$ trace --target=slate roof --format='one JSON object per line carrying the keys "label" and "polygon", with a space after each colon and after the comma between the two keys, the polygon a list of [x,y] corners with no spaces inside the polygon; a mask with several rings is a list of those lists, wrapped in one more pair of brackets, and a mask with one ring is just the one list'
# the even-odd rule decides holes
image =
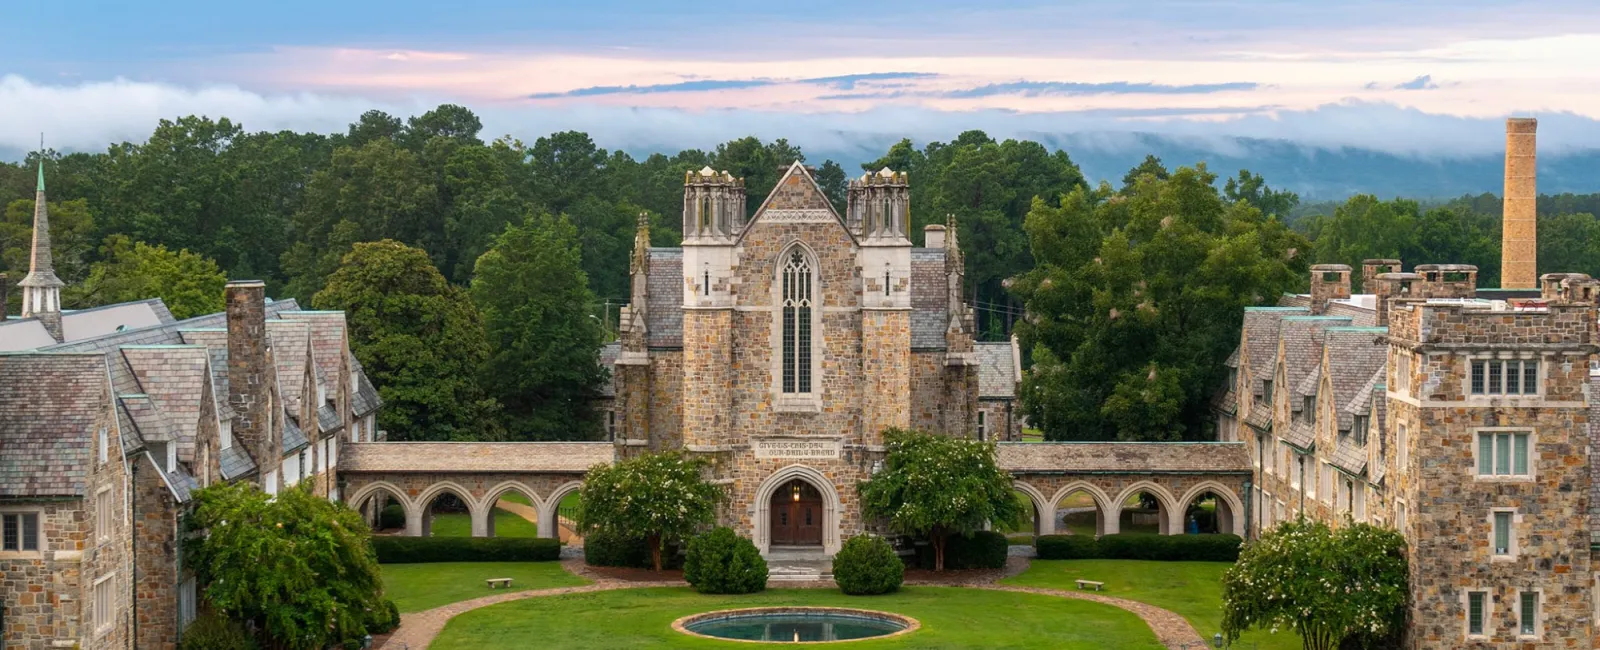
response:
{"label": "slate roof", "polygon": [[[62,316],[62,333],[66,342],[73,342],[128,330],[168,324],[176,321],[159,297],[145,300],[109,305],[81,310],[63,311]],[[0,351],[21,351],[57,345],[56,341],[36,318],[0,320]]]}
{"label": "slate roof", "polygon": [[249,475],[256,470],[256,465],[252,458],[238,444],[223,449],[220,453],[220,466],[223,477],[228,480],[232,480]]}
{"label": "slate roof", "polygon": [[166,418],[147,394],[119,395],[123,413],[127,416],[131,425],[135,427],[145,441],[168,442],[175,438],[176,434],[171,428]]}
{"label": "slate roof", "polygon": [[1017,364],[1013,341],[1004,342],[979,342],[975,344],[975,350],[979,365],[979,398],[1015,398],[1020,369]]}
{"label": "slate roof", "polygon": [[[1372,389],[1372,397],[1374,408],[1371,418],[1373,429],[1373,438],[1369,438],[1368,444],[1379,444],[1381,453],[1378,458],[1387,459],[1389,453],[1386,420],[1387,403],[1386,394],[1386,379],[1381,368]],[[1376,466],[1368,467],[1369,474],[1373,482],[1382,482],[1386,476],[1387,470],[1387,462],[1379,462]]]}
{"label": "slate roof", "polygon": [[[310,341],[313,360],[317,367],[316,373],[320,381],[331,388],[332,383],[339,380],[341,365],[341,356],[348,347],[345,318],[343,311],[296,311],[284,312],[279,315],[280,319],[304,321],[310,326]],[[351,367],[354,373],[356,367],[352,362]],[[330,389],[329,396],[336,394]]]}
{"label": "slate roof", "polygon": [[375,411],[383,403],[377,390],[365,373],[358,360],[352,354],[349,359],[350,366],[356,378],[356,388],[352,396],[352,411],[356,417],[362,417]]}
{"label": "slate roof", "polygon": [[205,385],[211,380],[209,365],[209,351],[203,346],[178,345],[174,346],[123,346],[120,351],[139,387],[138,392],[149,396],[169,420],[169,424],[176,435],[178,457],[185,462],[192,462]]}
{"label": "slate roof", "polygon": [[1303,382],[1322,357],[1324,337],[1322,332],[1328,327],[1349,326],[1353,320],[1347,317],[1290,316],[1282,319],[1279,324],[1279,335],[1282,343],[1286,379],[1284,388],[1291,390],[1289,404],[1292,413],[1302,411],[1303,402],[1301,398],[1315,394],[1315,383],[1311,384],[1313,390],[1302,393]]}
{"label": "slate roof", "polygon": [[105,359],[98,355],[0,354],[0,451],[0,497],[83,496],[96,433],[95,421],[111,404]]}
{"label": "slate roof", "polygon": [[610,464],[614,457],[614,446],[607,442],[468,443],[450,442],[377,442],[373,443],[348,443],[342,446],[339,458],[339,473],[364,472],[527,472],[580,473],[597,464]]}
{"label": "slate roof", "polygon": [[1246,424],[1261,431],[1270,431],[1272,423],[1272,410],[1270,405],[1258,403],[1251,408],[1250,412],[1245,421]]}
{"label": "slate roof", "polygon": [[1296,307],[1309,308],[1310,304],[1310,298],[1309,294],[1286,294],[1281,295],[1277,303],[1279,307]]}
{"label": "slate roof", "polygon": [[119,445],[124,455],[132,454],[145,446],[145,441],[132,419],[127,413],[126,409],[122,408],[119,402],[116,412],[118,422],[117,427],[119,435]]}
{"label": "slate roof", "polygon": [[[1342,301],[1330,301],[1325,309],[1325,315],[1332,316],[1345,316],[1352,319],[1352,326],[1363,327],[1369,327],[1376,326],[1376,313],[1373,309]],[[1359,298],[1364,296],[1356,296]]]}
{"label": "slate roof", "polygon": [[[1331,378],[1335,411],[1338,418],[1337,429],[1343,431],[1348,430],[1352,424],[1353,402],[1370,399],[1369,381],[1387,362],[1387,346],[1377,340],[1387,332],[1386,328],[1339,327],[1326,329],[1327,363],[1333,364],[1325,370]],[[1364,388],[1368,394],[1362,395]]]}
{"label": "slate roof", "polygon": [[168,483],[179,502],[188,502],[193,491],[199,489],[198,481],[180,466],[173,471],[166,473]]}
{"label": "slate roof", "polygon": [[328,404],[325,404],[318,408],[316,414],[318,426],[321,433],[328,434],[342,429],[343,425],[343,421],[333,406]]}
{"label": "slate roof", "polygon": [[1162,473],[1224,473],[1247,474],[1252,472],[1251,462],[1243,442],[1131,443],[1109,442],[1015,443],[997,443],[997,461],[1006,471],[1046,473],[1095,472],[1142,474]]}
{"label": "slate roof", "polygon": [[943,248],[914,248],[910,250],[912,270],[911,297],[911,346],[913,350],[942,350],[946,348],[945,332],[948,326],[948,281],[945,273],[946,255],[947,250]]}
{"label": "slate roof", "polygon": [[1315,430],[1313,424],[1295,418],[1290,424],[1287,430],[1282,433],[1282,440],[1302,450],[1310,450],[1315,443]]}
{"label": "slate roof", "polygon": [[682,348],[682,305],[683,299],[682,248],[649,248],[646,290],[648,295],[647,311],[648,345],[652,347]]}
{"label": "slate roof", "polygon": [[[282,441],[283,450],[282,455],[286,457],[291,456],[299,450],[309,445],[309,440],[304,432],[294,421],[292,417],[285,417]],[[286,411],[285,416],[293,415]]]}
{"label": "slate roof", "polygon": [[1309,309],[1293,307],[1255,307],[1245,309],[1243,327],[1249,362],[1251,398],[1262,393],[1262,381],[1270,378],[1274,369],[1277,356],[1278,335],[1278,323],[1284,316],[1309,315]]}
{"label": "slate roof", "polygon": [[315,400],[316,386],[305,386],[306,365],[310,362],[310,328],[306,323],[279,319],[266,321],[266,326],[272,349],[272,358],[276,367],[280,394],[291,413],[298,413],[300,409],[300,400],[309,394]]}

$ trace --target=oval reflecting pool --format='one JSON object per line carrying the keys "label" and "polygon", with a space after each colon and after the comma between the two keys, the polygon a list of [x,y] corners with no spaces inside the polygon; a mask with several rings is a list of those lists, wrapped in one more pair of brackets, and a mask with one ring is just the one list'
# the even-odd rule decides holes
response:
{"label": "oval reflecting pool", "polygon": [[856,640],[901,634],[917,629],[918,623],[913,619],[892,613],[837,608],[777,607],[718,611],[684,617],[674,622],[673,627],[688,634],[732,640],[773,643],[809,643]]}

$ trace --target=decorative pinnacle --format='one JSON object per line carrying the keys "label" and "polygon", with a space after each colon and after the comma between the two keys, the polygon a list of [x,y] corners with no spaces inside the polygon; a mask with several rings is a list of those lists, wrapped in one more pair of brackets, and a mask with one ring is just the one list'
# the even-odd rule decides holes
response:
{"label": "decorative pinnacle", "polygon": [[44,137],[42,132],[39,151],[40,155],[38,172],[37,191],[41,193],[45,191],[45,186],[43,165],[45,152],[44,147]]}

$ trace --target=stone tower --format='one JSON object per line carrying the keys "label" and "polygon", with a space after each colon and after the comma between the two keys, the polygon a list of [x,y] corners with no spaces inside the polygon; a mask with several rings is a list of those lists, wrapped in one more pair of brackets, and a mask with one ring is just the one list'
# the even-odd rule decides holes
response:
{"label": "stone tower", "polygon": [[65,283],[54,274],[42,155],[38,172],[33,227],[30,272],[17,284],[22,291],[21,317],[26,318],[37,318],[57,341],[62,341],[60,292]]}
{"label": "stone tower", "polygon": [[1532,118],[1509,118],[1506,123],[1506,142],[1501,275],[1501,288],[1537,288],[1536,159],[1536,136],[1537,120]]}
{"label": "stone tower", "polygon": [[1323,314],[1329,302],[1336,299],[1347,299],[1351,297],[1350,267],[1343,264],[1319,264],[1311,266],[1311,307],[1311,312],[1315,315]]}
{"label": "stone tower", "polygon": [[685,175],[683,224],[683,300],[684,378],[692,380],[698,394],[686,397],[695,403],[695,408],[684,408],[682,445],[692,448],[728,444],[733,398],[731,369],[733,365],[733,332],[737,290],[734,275],[736,245],[745,227],[746,194],[744,180],[708,167]]}
{"label": "stone tower", "polygon": [[1395,525],[1407,538],[1412,599],[1408,647],[1417,650],[1471,647],[1524,648],[1587,647],[1594,630],[1589,511],[1591,495],[1588,365],[1596,349],[1594,305],[1554,295],[1555,300],[1513,304],[1420,298],[1391,298],[1389,317],[1387,407],[1397,446],[1394,473],[1387,479],[1395,489]]}
{"label": "stone tower", "polygon": [[871,385],[863,394],[863,432],[868,444],[881,444],[881,431],[890,428],[908,428],[910,424],[910,373],[911,243],[908,237],[910,212],[908,175],[885,168],[850,181],[847,191],[846,225],[857,238],[861,286],[862,371]]}

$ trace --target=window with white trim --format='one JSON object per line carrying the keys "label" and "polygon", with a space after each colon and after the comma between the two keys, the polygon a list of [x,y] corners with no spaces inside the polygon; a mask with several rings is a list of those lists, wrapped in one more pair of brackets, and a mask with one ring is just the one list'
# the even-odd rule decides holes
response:
{"label": "window with white trim", "polygon": [[1538,636],[1538,614],[1540,595],[1538,591],[1522,591],[1519,597],[1519,636]]}
{"label": "window with white trim", "polygon": [[1356,444],[1361,446],[1365,446],[1367,438],[1369,425],[1369,419],[1367,415],[1355,415],[1352,421],[1351,434]]}
{"label": "window with white trim", "polygon": [[1492,514],[1492,549],[1493,555],[1503,557],[1511,556],[1513,553],[1515,512],[1511,510],[1494,510]]}
{"label": "window with white trim", "polygon": [[1395,391],[1409,396],[1410,391],[1411,375],[1411,357],[1410,353],[1397,350],[1395,362]]}
{"label": "window with white trim", "polygon": [[1301,489],[1303,478],[1305,471],[1305,457],[1296,453],[1296,466],[1291,476],[1292,486],[1295,489]]}
{"label": "window with white trim", "polygon": [[113,499],[114,494],[110,488],[106,487],[97,492],[95,501],[96,515],[96,537],[98,541],[103,542],[109,538],[115,525],[115,509]]}
{"label": "window with white trim", "polygon": [[1470,380],[1470,389],[1472,395],[1538,395],[1539,377],[1538,369],[1539,362],[1533,359],[1477,359],[1471,361]]}
{"label": "window with white trim", "polygon": [[781,275],[782,365],[781,387],[784,394],[812,394],[812,310],[814,306],[814,276],[812,263],[800,247],[791,248],[783,263]]}
{"label": "window with white trim", "polygon": [[1467,593],[1467,636],[1484,636],[1488,604],[1487,592],[1481,591],[1472,591]]}
{"label": "window with white trim", "polygon": [[986,440],[986,426],[987,422],[986,413],[980,409],[977,413],[977,434],[980,441]]}
{"label": "window with white trim", "polygon": [[1396,502],[1396,509],[1395,529],[1403,534],[1406,530],[1407,516],[1406,507],[1404,502]]}
{"label": "window with white trim", "polygon": [[98,432],[98,463],[103,464],[109,461],[109,429],[106,427],[101,427]]}
{"label": "window with white trim", "polygon": [[1479,432],[1477,451],[1478,475],[1487,477],[1502,476],[1522,477],[1531,476],[1529,461],[1530,434],[1526,432],[1498,431]]}
{"label": "window with white trim", "polygon": [[1321,486],[1324,502],[1330,505],[1335,505],[1337,501],[1337,496],[1335,485],[1335,476],[1336,472],[1331,464],[1324,464],[1319,468],[1321,479]]}
{"label": "window with white trim", "polygon": [[114,603],[115,583],[112,574],[103,577],[94,583],[92,590],[93,603],[92,626],[97,635],[103,635],[110,631],[115,621]]}
{"label": "window with white trim", "polygon": [[1397,447],[1396,451],[1397,463],[1397,473],[1403,476],[1407,465],[1408,455],[1407,439],[1408,435],[1407,425],[1400,422],[1397,426]]}
{"label": "window with white trim", "polygon": [[1265,379],[1263,382],[1263,401],[1268,404],[1272,404],[1273,390],[1273,379]]}
{"label": "window with white trim", "polygon": [[5,513],[0,516],[0,530],[4,531],[0,538],[0,550],[7,551],[22,551],[31,552],[40,550],[39,519],[39,514],[35,512],[26,513]]}
{"label": "window with white trim", "polygon": [[610,409],[607,413],[607,426],[608,438],[611,440],[615,440],[616,436],[616,412]]}
{"label": "window with white trim", "polygon": [[178,615],[180,632],[189,626],[195,619],[197,615],[197,585],[195,576],[188,576],[180,583],[178,591]]}
{"label": "window with white trim", "polygon": [[1314,424],[1316,420],[1315,414],[1316,408],[1316,400],[1315,396],[1306,396],[1303,398],[1302,413],[1302,418],[1305,422]]}

